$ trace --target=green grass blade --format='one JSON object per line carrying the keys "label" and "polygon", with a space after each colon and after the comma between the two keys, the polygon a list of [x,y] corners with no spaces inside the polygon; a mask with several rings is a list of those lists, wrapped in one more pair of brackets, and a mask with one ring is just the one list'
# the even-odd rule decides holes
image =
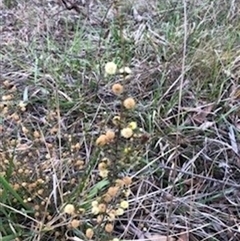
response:
{"label": "green grass blade", "polygon": [[25,209],[29,210],[31,208],[27,207],[29,206],[25,204],[23,200],[19,195],[11,186],[3,176],[0,176],[0,183],[6,192],[7,192],[11,193],[14,198],[16,198],[16,199]]}

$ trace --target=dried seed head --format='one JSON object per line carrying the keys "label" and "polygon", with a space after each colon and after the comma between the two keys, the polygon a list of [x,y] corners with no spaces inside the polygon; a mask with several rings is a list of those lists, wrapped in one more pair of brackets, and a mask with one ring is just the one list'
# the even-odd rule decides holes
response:
{"label": "dried seed head", "polygon": [[92,239],[92,238],[94,234],[94,232],[92,228],[88,228],[85,233],[85,234],[88,239]]}
{"label": "dried seed head", "polygon": [[96,143],[96,145],[99,146],[104,146],[106,143],[107,145],[108,139],[106,135],[101,135],[97,138]]}
{"label": "dried seed head", "polygon": [[122,136],[127,139],[131,137],[132,137],[133,133],[133,130],[131,128],[127,127],[128,128],[123,128],[121,131],[121,136]]}
{"label": "dried seed head", "polygon": [[105,231],[109,233],[111,233],[112,232],[114,227],[113,224],[109,223],[105,225]]}
{"label": "dried seed head", "polygon": [[74,215],[75,213],[75,209],[74,205],[70,204],[67,204],[64,208],[64,213],[71,215]]}
{"label": "dried seed head", "polygon": [[112,86],[112,90],[115,95],[119,95],[122,94],[123,90],[123,86],[121,84],[117,83]]}
{"label": "dried seed head", "polygon": [[109,75],[114,75],[116,73],[117,69],[117,65],[113,62],[109,62],[105,64],[105,73]]}
{"label": "dried seed head", "polygon": [[131,97],[128,98],[123,101],[123,106],[127,109],[131,109],[135,108],[136,104],[135,100]]}

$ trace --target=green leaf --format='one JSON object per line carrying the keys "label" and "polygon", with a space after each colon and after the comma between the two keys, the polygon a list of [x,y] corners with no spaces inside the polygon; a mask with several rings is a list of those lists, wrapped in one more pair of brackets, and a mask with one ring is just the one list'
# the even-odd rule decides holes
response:
{"label": "green leaf", "polygon": [[3,176],[0,175],[0,183],[4,190],[7,192],[11,193],[14,198],[27,210],[30,210],[30,206],[29,208],[28,206],[19,195],[12,187]]}
{"label": "green leaf", "polygon": [[0,234],[0,240],[3,241],[11,241],[18,237],[18,235],[10,235],[2,237],[1,236]]}

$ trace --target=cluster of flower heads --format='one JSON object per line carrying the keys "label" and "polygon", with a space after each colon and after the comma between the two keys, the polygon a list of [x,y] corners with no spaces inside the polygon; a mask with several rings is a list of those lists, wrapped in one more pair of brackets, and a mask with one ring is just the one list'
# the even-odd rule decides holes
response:
{"label": "cluster of flower heads", "polygon": [[[118,165],[112,158],[119,159],[118,155],[110,158],[105,157],[100,160],[98,164],[98,173],[101,178],[109,178],[111,173],[110,185],[103,194],[91,203],[91,212],[95,217],[98,224],[103,226],[106,233],[111,233],[114,229],[114,221],[120,216],[124,214],[129,207],[128,198],[131,192],[129,187],[132,183],[132,178],[128,176],[119,177],[119,169],[114,172],[114,168],[116,169]],[[109,128],[96,139],[96,145],[100,147],[108,146],[111,150],[111,144],[118,142],[120,137],[123,140],[128,140],[134,137],[137,127],[137,122],[133,121],[127,121],[122,112],[128,113],[136,108],[136,102],[134,98],[126,95],[124,87],[120,82],[112,84],[111,91],[121,100],[122,104],[121,112],[112,118],[113,127]],[[114,62],[110,62],[105,65],[105,75],[114,75],[117,73],[127,78],[132,72],[130,68],[124,67],[119,70]],[[91,238],[95,235],[93,229],[88,229],[88,234],[86,231],[86,237]],[[123,145],[123,153],[127,153],[128,148]],[[117,241],[116,237],[113,241]],[[108,151],[105,153],[109,153],[109,149]]]}
{"label": "cluster of flower heads", "polygon": [[[98,172],[98,176],[103,179],[107,179],[109,183],[105,190],[101,190],[101,194],[96,196],[93,200],[89,200],[89,207],[80,210],[73,204],[70,203],[66,204],[62,211],[63,215],[67,215],[69,218],[68,229],[80,229],[84,231],[85,237],[89,240],[93,240],[98,237],[98,230],[104,231],[112,241],[119,241],[119,239],[112,237],[115,222],[118,217],[124,214],[129,207],[128,199],[131,192],[130,187],[132,183],[132,178],[129,176],[118,175],[121,170],[117,168],[116,159],[119,158],[119,162],[122,157],[118,157],[111,149],[113,143],[117,143],[120,137],[123,142],[129,143],[127,142],[136,135],[135,131],[138,127],[136,121],[127,121],[122,113],[120,113],[112,118],[112,128],[107,128],[102,134],[98,136],[95,143],[97,147],[108,147],[107,150],[103,149],[102,153],[104,157],[100,159],[97,166]],[[121,99],[122,103],[122,111],[128,112],[135,109],[136,105],[136,102],[133,97],[123,97],[124,87],[121,83],[114,83],[111,88],[116,97]],[[130,68],[126,67],[118,69],[116,63],[110,62],[105,65],[105,71],[106,75],[113,75],[117,73],[127,75],[131,74]],[[91,215],[92,222],[86,224],[86,219],[82,214]],[[126,148],[124,144],[122,148],[125,155],[130,148]],[[111,152],[111,158],[106,156]]]}
{"label": "cluster of flower heads", "polygon": [[[103,195],[95,200],[91,202],[91,213],[94,217],[94,221],[97,223],[98,227],[104,228],[105,232],[111,234],[114,229],[114,222],[118,216],[123,215],[125,210],[129,208],[129,202],[125,198],[129,197],[130,191],[129,187],[133,181],[131,177],[126,176],[120,179],[117,179],[113,185],[109,187]],[[67,214],[68,216],[72,217],[69,224],[69,228],[74,229],[79,228],[83,223],[79,218],[79,214],[83,213],[83,209],[77,210],[73,204],[66,204],[63,210],[63,214]],[[96,234],[96,227],[88,227],[85,231],[85,236],[89,239],[93,239]],[[123,193],[122,198],[118,199],[120,193]],[[113,202],[116,198],[117,202],[113,204]],[[118,241],[116,238],[111,241]]]}
{"label": "cluster of flower heads", "polygon": [[[132,72],[130,68],[128,67],[124,67],[119,69],[118,71],[117,66],[114,62],[108,62],[105,66],[105,71],[106,75],[113,75],[117,73],[117,72],[121,74],[126,74],[125,78],[131,74]],[[112,142],[113,142],[116,134],[115,134],[114,130],[107,130],[105,134],[101,134],[97,139],[96,141],[96,145],[101,146],[103,146]],[[133,136],[134,132],[134,131],[137,127],[137,123],[133,121],[122,127],[120,132],[121,136],[127,139],[131,138]],[[122,103],[123,107],[127,110],[131,110],[135,109],[136,105],[136,100],[132,97],[127,97],[123,99],[122,98]],[[122,84],[118,83],[114,83],[112,86],[112,91],[116,96],[120,96],[124,92],[124,88]],[[113,124],[117,127],[121,126],[121,123],[127,124],[121,119],[120,115],[116,115],[112,120]]]}
{"label": "cluster of flower heads", "polygon": [[[132,178],[128,176],[116,176],[111,179],[110,183],[106,190],[99,196],[91,202],[90,209],[80,209],[72,203],[66,204],[62,211],[63,215],[67,215],[67,228],[70,229],[79,229],[83,230],[87,239],[91,240],[97,237],[98,228],[91,224],[86,223],[86,216],[90,213],[93,217],[93,219],[98,226],[108,234],[112,233],[114,229],[114,223],[117,218],[125,213],[129,206],[128,198],[130,194],[130,186],[132,183]],[[136,121],[127,121],[121,113],[113,117],[112,122],[113,126],[106,129],[97,139],[95,144],[99,147],[103,147],[116,141],[121,137],[123,141],[131,139],[135,135],[135,131],[138,127]],[[41,201],[34,206],[35,214],[35,218],[41,219],[43,214],[50,223],[53,217],[48,211],[44,212],[46,205],[50,202],[48,198],[43,198],[46,194],[44,187],[49,181],[49,176],[44,179],[39,178],[35,181],[29,182],[24,180],[21,184],[13,183],[13,189],[18,191],[21,187],[32,192],[31,198],[27,195],[23,197],[26,204],[40,197]],[[36,143],[42,143],[42,135],[40,131],[36,130],[32,132],[22,124],[20,114],[27,110],[27,101],[19,101],[18,106],[19,112],[11,114],[10,118],[21,125],[22,131],[26,136],[31,135]],[[125,96],[125,91],[124,86],[119,82],[112,85],[111,90],[122,102],[123,111],[130,112],[136,108],[136,102],[134,98],[130,96]],[[100,160],[98,164],[98,173],[101,178],[108,178],[111,171],[114,165],[110,158],[105,157]],[[118,73],[126,78],[132,73],[131,69],[127,67],[118,69],[116,63],[110,62],[105,65],[105,71],[106,75],[113,75]],[[11,105],[14,95],[10,94],[2,96],[0,106],[3,114],[7,115],[10,110]],[[32,171],[24,167],[19,163],[16,164],[17,170],[12,174],[31,175]],[[80,143],[75,143],[70,137],[66,136],[71,144],[71,151],[75,151],[80,149]],[[74,160],[74,168],[81,171],[84,167],[84,161],[80,160]],[[57,113],[51,110],[47,116],[51,120],[57,120]],[[123,153],[126,153],[132,148],[123,146]],[[45,157],[47,161],[51,159],[51,154],[47,153]],[[55,133],[59,130],[53,126],[51,133]],[[51,143],[47,143],[49,150],[54,149]],[[5,176],[6,169],[0,171]],[[110,240],[113,241],[118,241],[117,237]],[[7,157],[2,158],[6,163]],[[71,183],[77,182],[72,178]],[[2,129],[3,130],[0,124],[0,134]],[[42,169],[47,169],[44,165]],[[30,152],[29,157],[33,156]],[[8,86],[7,82],[3,83]],[[55,232],[57,237],[58,231]],[[65,157],[65,153],[63,153],[63,157]],[[66,157],[70,154],[66,153]],[[0,188],[0,196],[2,190]],[[59,231],[59,236],[62,234]],[[15,88],[11,91],[14,92]]]}

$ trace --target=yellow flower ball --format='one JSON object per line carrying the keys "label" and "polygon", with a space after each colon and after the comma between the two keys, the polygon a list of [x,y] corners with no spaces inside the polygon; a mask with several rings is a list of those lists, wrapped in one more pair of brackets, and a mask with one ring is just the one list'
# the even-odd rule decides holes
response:
{"label": "yellow flower ball", "polygon": [[117,83],[112,86],[112,90],[115,95],[119,95],[122,94],[124,89],[122,85],[118,83]]}
{"label": "yellow flower ball", "polygon": [[133,134],[133,130],[131,128],[127,127],[128,128],[123,128],[121,131],[121,136],[122,136],[127,139],[131,137]]}
{"label": "yellow flower ball", "polygon": [[87,229],[85,234],[88,239],[92,239],[92,238],[94,234],[94,232],[92,228],[89,228]]}
{"label": "yellow flower ball", "polygon": [[78,210],[80,214],[85,214],[86,212],[87,211],[83,208],[79,208],[79,210]]}
{"label": "yellow flower ball", "polygon": [[132,178],[128,176],[126,176],[122,178],[122,180],[126,186],[128,186],[132,184]]}
{"label": "yellow flower ball", "polygon": [[128,201],[124,200],[122,202],[121,200],[120,206],[121,208],[126,209],[130,206],[129,205]]}
{"label": "yellow flower ball", "polygon": [[75,213],[75,209],[74,205],[70,204],[67,204],[64,208],[64,213],[71,215],[74,215]]}
{"label": "yellow flower ball", "polygon": [[107,164],[104,162],[100,162],[98,165],[98,170],[101,171],[108,169],[107,168]]}
{"label": "yellow flower ball", "polygon": [[96,201],[92,201],[91,205],[93,206],[91,207],[97,207],[98,205],[98,201],[94,200]]}
{"label": "yellow flower ball", "polygon": [[99,210],[101,213],[105,213],[107,208],[106,205],[107,204],[101,203],[98,205]]}
{"label": "yellow flower ball", "polygon": [[106,135],[108,141],[112,141],[115,137],[115,132],[112,130],[107,130],[105,135]]}
{"label": "yellow flower ball", "polygon": [[103,178],[104,178],[108,177],[109,171],[110,170],[108,170],[104,169],[106,170],[100,170],[99,172],[99,176]]}
{"label": "yellow flower ball", "polygon": [[109,223],[105,225],[105,231],[109,233],[111,233],[112,232],[114,227],[113,224]]}
{"label": "yellow flower ball", "polygon": [[116,179],[115,184],[116,182],[116,186],[121,187],[125,186],[124,185],[124,184],[123,180],[119,179]]}
{"label": "yellow flower ball", "polygon": [[114,211],[114,213],[110,212],[109,214],[108,212],[108,218],[107,216],[108,221],[112,222],[115,221],[116,218],[115,213]]}
{"label": "yellow flower ball", "polygon": [[91,213],[95,215],[99,214],[100,211],[98,207],[97,206],[93,206],[91,210]]}
{"label": "yellow flower ball", "polygon": [[105,73],[109,75],[114,75],[116,73],[117,69],[117,65],[113,62],[109,62],[105,64]]}
{"label": "yellow flower ball", "polygon": [[79,220],[75,219],[73,219],[70,224],[73,229],[74,227],[74,229],[79,227],[80,225],[81,224]]}
{"label": "yellow flower ball", "polygon": [[135,100],[131,97],[128,98],[123,101],[123,106],[127,109],[131,109],[135,108],[136,104]]}
{"label": "yellow flower ball", "polygon": [[103,197],[103,199],[106,203],[110,203],[113,197],[109,194],[105,194]]}
{"label": "yellow flower ball", "polygon": [[97,138],[96,143],[96,145],[99,146],[104,146],[106,143],[107,145],[108,139],[106,135],[101,135]]}
{"label": "yellow flower ball", "polygon": [[115,186],[113,187],[109,187],[108,192],[107,190],[107,195],[108,193],[111,197],[115,197],[117,194],[119,190],[119,187]]}
{"label": "yellow flower ball", "polygon": [[124,209],[122,208],[118,208],[116,211],[116,215],[119,216],[120,216],[124,214]]}
{"label": "yellow flower ball", "polygon": [[112,120],[112,121],[115,126],[119,126],[121,118],[119,117],[121,116],[114,116]]}
{"label": "yellow flower ball", "polygon": [[133,130],[135,130],[137,127],[137,123],[135,122],[130,122],[128,125],[128,127],[132,129]]}

